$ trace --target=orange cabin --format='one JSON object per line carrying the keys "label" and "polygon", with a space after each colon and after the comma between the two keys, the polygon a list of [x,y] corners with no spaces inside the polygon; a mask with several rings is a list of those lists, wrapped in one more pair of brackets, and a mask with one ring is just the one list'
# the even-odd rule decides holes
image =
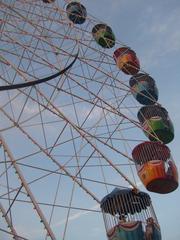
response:
{"label": "orange cabin", "polygon": [[153,192],[165,194],[174,191],[178,186],[178,174],[176,166],[171,156],[169,148],[165,145],[158,142],[159,143],[153,142],[145,142],[135,147],[132,153],[133,158],[136,164],[138,175],[144,185],[147,189],[148,190]]}
{"label": "orange cabin", "polygon": [[117,65],[125,74],[134,75],[138,73],[140,69],[140,65],[139,60],[137,57],[135,52],[129,48],[125,47],[121,47],[123,48],[120,48],[115,51],[113,56],[115,61]]}

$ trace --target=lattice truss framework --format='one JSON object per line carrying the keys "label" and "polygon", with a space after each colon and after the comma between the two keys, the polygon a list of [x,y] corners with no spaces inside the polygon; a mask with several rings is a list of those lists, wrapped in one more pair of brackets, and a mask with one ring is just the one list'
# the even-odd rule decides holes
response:
{"label": "lattice truss framework", "polygon": [[[91,31],[93,26],[100,21],[89,14],[84,25],[75,25],[68,20],[65,8],[65,2],[60,0],[52,4],[45,4],[39,0],[20,0],[16,1],[0,0],[0,32],[1,36],[0,57],[0,72],[1,86],[29,82],[55,74],[67,66],[78,52],[78,59],[66,73],[44,84],[10,91],[1,91],[0,98],[1,135],[0,164],[0,190],[1,210],[3,222],[0,230],[6,234],[7,239],[30,239],[37,235],[41,239],[69,239],[73,236],[78,236],[77,229],[81,228],[82,221],[72,221],[82,215],[87,215],[87,223],[93,217],[94,225],[101,221],[98,204],[101,198],[115,186],[128,187],[136,187],[136,180],[134,174],[134,165],[131,158],[132,148],[143,139],[136,117],[138,105],[131,95],[128,83],[129,77],[124,75],[117,67],[112,56],[114,51],[110,49],[104,49],[94,41]],[[121,42],[117,41],[116,46],[122,46]],[[81,236],[86,235],[82,230]]]}

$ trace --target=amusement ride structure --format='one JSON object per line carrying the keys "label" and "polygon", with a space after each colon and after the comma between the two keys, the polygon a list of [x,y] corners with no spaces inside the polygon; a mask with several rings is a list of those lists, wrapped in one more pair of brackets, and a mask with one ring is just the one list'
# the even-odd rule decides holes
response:
{"label": "amusement ride structure", "polygon": [[[82,215],[93,215],[87,229],[91,230],[91,223],[98,221],[103,217],[108,240],[162,240],[160,228],[148,191],[161,194],[166,194],[175,190],[178,186],[178,175],[176,166],[168,146],[174,137],[174,127],[167,110],[158,103],[158,89],[155,80],[141,68],[140,60],[133,49],[116,39],[116,35],[108,24],[101,21],[91,15],[83,4],[77,1],[49,0],[0,0],[0,7],[0,101],[0,115],[1,119],[0,136],[0,209],[0,232],[8,239],[52,240],[71,239],[79,232],[85,237],[87,233],[83,233],[84,222],[72,221]],[[146,188],[146,192],[140,191],[142,184]]]}

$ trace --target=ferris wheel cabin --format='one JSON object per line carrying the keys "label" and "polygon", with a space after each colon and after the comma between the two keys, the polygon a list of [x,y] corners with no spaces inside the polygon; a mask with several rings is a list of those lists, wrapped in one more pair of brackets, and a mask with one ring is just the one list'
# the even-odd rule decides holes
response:
{"label": "ferris wheel cabin", "polygon": [[81,4],[77,2],[72,2],[68,4],[66,8],[67,14],[68,17],[70,21],[71,21],[75,24],[83,24],[85,21],[87,16],[87,12],[85,7]]}
{"label": "ferris wheel cabin", "polygon": [[144,143],[137,145],[132,152],[132,155],[137,169],[138,175],[145,187],[150,191],[163,194],[172,192],[173,191],[178,187],[178,173],[177,169],[170,152],[169,148],[165,145],[158,142],[144,142]]}
{"label": "ferris wheel cabin", "polygon": [[101,47],[106,48],[112,48],[115,44],[115,36],[112,30],[108,25],[104,24],[98,24],[94,26],[92,30],[92,34],[95,40]]}
{"label": "ferris wheel cabin", "polygon": [[[150,197],[147,193],[141,192],[136,192],[131,189],[123,189],[115,188],[112,192],[103,198],[101,202],[101,209],[103,214],[104,220],[107,236],[109,240],[141,240],[148,239],[157,240],[161,240],[161,235],[160,228],[158,224],[157,219],[154,212]],[[151,234],[149,230],[149,229],[151,229]]]}
{"label": "ferris wheel cabin", "polygon": [[139,60],[137,57],[135,52],[129,48],[125,47],[121,47],[123,48],[119,48],[115,51],[113,56],[116,63],[120,70],[121,70],[126,74],[130,75],[134,75],[138,73],[140,69],[140,65]]}
{"label": "ferris wheel cabin", "polygon": [[136,100],[140,103],[144,105],[152,105],[156,103],[158,99],[158,90],[155,83],[154,79],[147,74],[139,73],[137,74],[132,76],[129,81],[129,86],[130,84],[132,94]]}
{"label": "ferris wheel cabin", "polygon": [[137,116],[143,128],[145,133],[150,140],[153,141],[161,141],[165,144],[169,143],[170,142],[174,139],[174,128],[171,120],[168,115],[168,113],[166,109],[158,105],[149,105],[147,106],[143,106],[139,111]]}

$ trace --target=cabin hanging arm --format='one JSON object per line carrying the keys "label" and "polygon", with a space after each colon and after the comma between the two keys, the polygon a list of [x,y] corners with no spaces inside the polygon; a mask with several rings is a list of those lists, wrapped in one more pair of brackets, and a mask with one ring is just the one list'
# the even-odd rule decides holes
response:
{"label": "cabin hanging arm", "polygon": [[77,59],[79,54],[79,49],[77,53],[74,57],[73,61],[66,67],[62,70],[58,72],[57,73],[47,77],[40,79],[39,79],[35,81],[31,81],[23,83],[16,84],[10,85],[8,85],[0,86],[0,91],[11,90],[23,88],[37,85],[38,84],[44,83],[53,79],[59,76],[64,74],[65,73],[73,66]]}

